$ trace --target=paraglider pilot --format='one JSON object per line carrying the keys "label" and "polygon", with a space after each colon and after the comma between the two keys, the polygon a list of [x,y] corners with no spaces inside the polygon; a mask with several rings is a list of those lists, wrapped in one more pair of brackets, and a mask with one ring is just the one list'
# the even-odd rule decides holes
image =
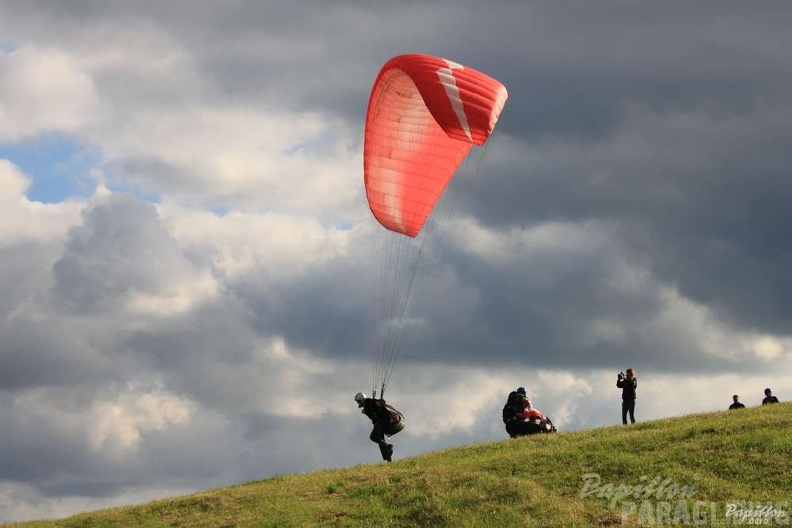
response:
{"label": "paraglider pilot", "polygon": [[390,406],[382,399],[366,398],[365,394],[360,392],[355,395],[355,400],[362,413],[368,417],[373,422],[373,428],[369,438],[374,442],[378,444],[382,457],[384,461],[390,462],[393,452],[393,445],[386,442],[385,435],[391,436],[401,431],[405,425],[403,417],[400,413]]}

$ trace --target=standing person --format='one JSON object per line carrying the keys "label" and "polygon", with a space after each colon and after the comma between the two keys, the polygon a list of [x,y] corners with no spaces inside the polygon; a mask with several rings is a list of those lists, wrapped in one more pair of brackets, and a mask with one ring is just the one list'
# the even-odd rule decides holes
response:
{"label": "standing person", "polygon": [[731,410],[745,408],[745,405],[740,402],[739,400],[739,396],[735,394],[734,396],[733,394],[733,403],[729,406],[729,410]]}
{"label": "standing person", "polygon": [[772,395],[772,392],[770,388],[766,388],[764,392],[765,396],[765,397],[762,401],[762,405],[777,403],[779,403],[779,401],[777,397]]}
{"label": "standing person", "polygon": [[400,413],[390,406],[382,399],[366,398],[365,394],[360,392],[355,395],[355,400],[362,411],[373,423],[373,428],[369,438],[372,441],[378,444],[383,460],[390,462],[393,452],[393,445],[385,442],[385,435],[391,436],[401,431],[405,426],[403,417]]}
{"label": "standing person", "polygon": [[627,424],[627,416],[629,412],[631,423],[635,423],[635,419],[634,415],[637,385],[637,381],[634,368],[628,368],[625,374],[620,372],[617,377],[616,387],[622,389],[622,416],[623,424]]}

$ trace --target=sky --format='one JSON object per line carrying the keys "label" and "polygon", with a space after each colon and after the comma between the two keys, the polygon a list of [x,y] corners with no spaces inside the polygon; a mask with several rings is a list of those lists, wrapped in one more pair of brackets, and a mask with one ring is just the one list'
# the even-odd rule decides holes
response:
{"label": "sky", "polygon": [[624,1],[581,2],[364,1],[0,1],[0,521],[51,518],[285,474],[383,462],[352,396],[372,389],[372,297],[379,286],[370,266],[379,227],[369,212],[362,183],[363,124],[372,82],[387,59],[405,53],[430,53],[475,68],[503,82],[510,95],[475,177],[461,183],[453,214],[437,238],[431,272],[411,300],[410,324],[386,397],[407,416],[407,428],[394,439],[396,459],[460,445],[506,439],[499,412],[509,391],[525,385],[535,404],[564,432],[621,423],[617,372],[635,367],[639,382],[636,415],[639,421],[728,408],[736,392],[747,406],[758,405],[767,386],[783,401],[792,398],[792,68],[792,4],[785,1]]}

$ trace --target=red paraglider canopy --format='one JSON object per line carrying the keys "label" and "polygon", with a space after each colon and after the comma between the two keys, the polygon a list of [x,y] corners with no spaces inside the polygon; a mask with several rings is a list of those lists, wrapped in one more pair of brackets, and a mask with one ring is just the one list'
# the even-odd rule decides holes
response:
{"label": "red paraglider canopy", "polygon": [[473,145],[484,145],[496,123],[507,98],[506,88],[498,81],[474,69],[437,57],[418,54],[407,54],[392,58],[382,67],[373,85],[367,113],[364,146],[364,179],[369,206],[376,219],[387,229],[413,237],[419,233],[453,175]]}

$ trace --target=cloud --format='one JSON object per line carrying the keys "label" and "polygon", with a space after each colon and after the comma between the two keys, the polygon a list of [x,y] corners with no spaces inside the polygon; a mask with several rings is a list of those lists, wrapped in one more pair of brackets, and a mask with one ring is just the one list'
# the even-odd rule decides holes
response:
{"label": "cloud", "polygon": [[144,388],[130,387],[125,391],[107,400],[94,400],[91,411],[93,424],[90,429],[90,446],[96,450],[121,450],[138,449],[144,432],[151,431],[161,431],[170,426],[188,423],[192,412],[190,402],[183,398],[175,397],[160,389],[150,390]]}
{"label": "cloud", "polygon": [[214,269],[226,279],[232,282],[249,277],[264,281],[279,282],[301,276],[314,267],[322,267],[352,250],[352,238],[350,230],[338,230],[334,225],[326,225],[314,218],[297,214],[276,212],[246,213],[236,211],[223,216],[203,210],[186,208],[164,204],[159,210],[170,232],[187,254],[199,260],[211,263]]}
{"label": "cloud", "polygon": [[53,266],[55,282],[53,292],[55,303],[67,310],[77,313],[92,313],[109,310],[144,312],[153,315],[166,315],[187,311],[198,302],[215,295],[218,287],[208,271],[196,269],[179,250],[158,217],[154,206],[123,195],[111,195],[97,200],[94,205],[83,213],[83,223],[70,230],[63,256]]}
{"label": "cloud", "polygon": [[242,108],[188,108],[141,110],[120,126],[114,125],[100,130],[104,153],[116,179],[137,185],[144,189],[203,205],[241,208],[254,211],[270,210],[309,213],[339,218],[360,197],[350,178],[357,168],[359,152],[352,149],[349,125],[320,115],[277,114]]}
{"label": "cloud", "polygon": [[55,48],[40,48],[32,46],[23,46],[10,52],[0,53],[0,77],[4,78],[0,90],[0,141],[20,141],[44,132],[53,131],[75,131],[86,125],[92,118],[97,109],[98,97],[91,77],[79,68],[77,61],[67,53]]}
{"label": "cloud", "polygon": [[82,205],[77,202],[63,202],[56,204],[46,204],[28,200],[24,194],[30,185],[30,179],[17,166],[5,159],[0,159],[0,245],[23,241],[54,241],[62,238],[69,227],[76,224]]}

